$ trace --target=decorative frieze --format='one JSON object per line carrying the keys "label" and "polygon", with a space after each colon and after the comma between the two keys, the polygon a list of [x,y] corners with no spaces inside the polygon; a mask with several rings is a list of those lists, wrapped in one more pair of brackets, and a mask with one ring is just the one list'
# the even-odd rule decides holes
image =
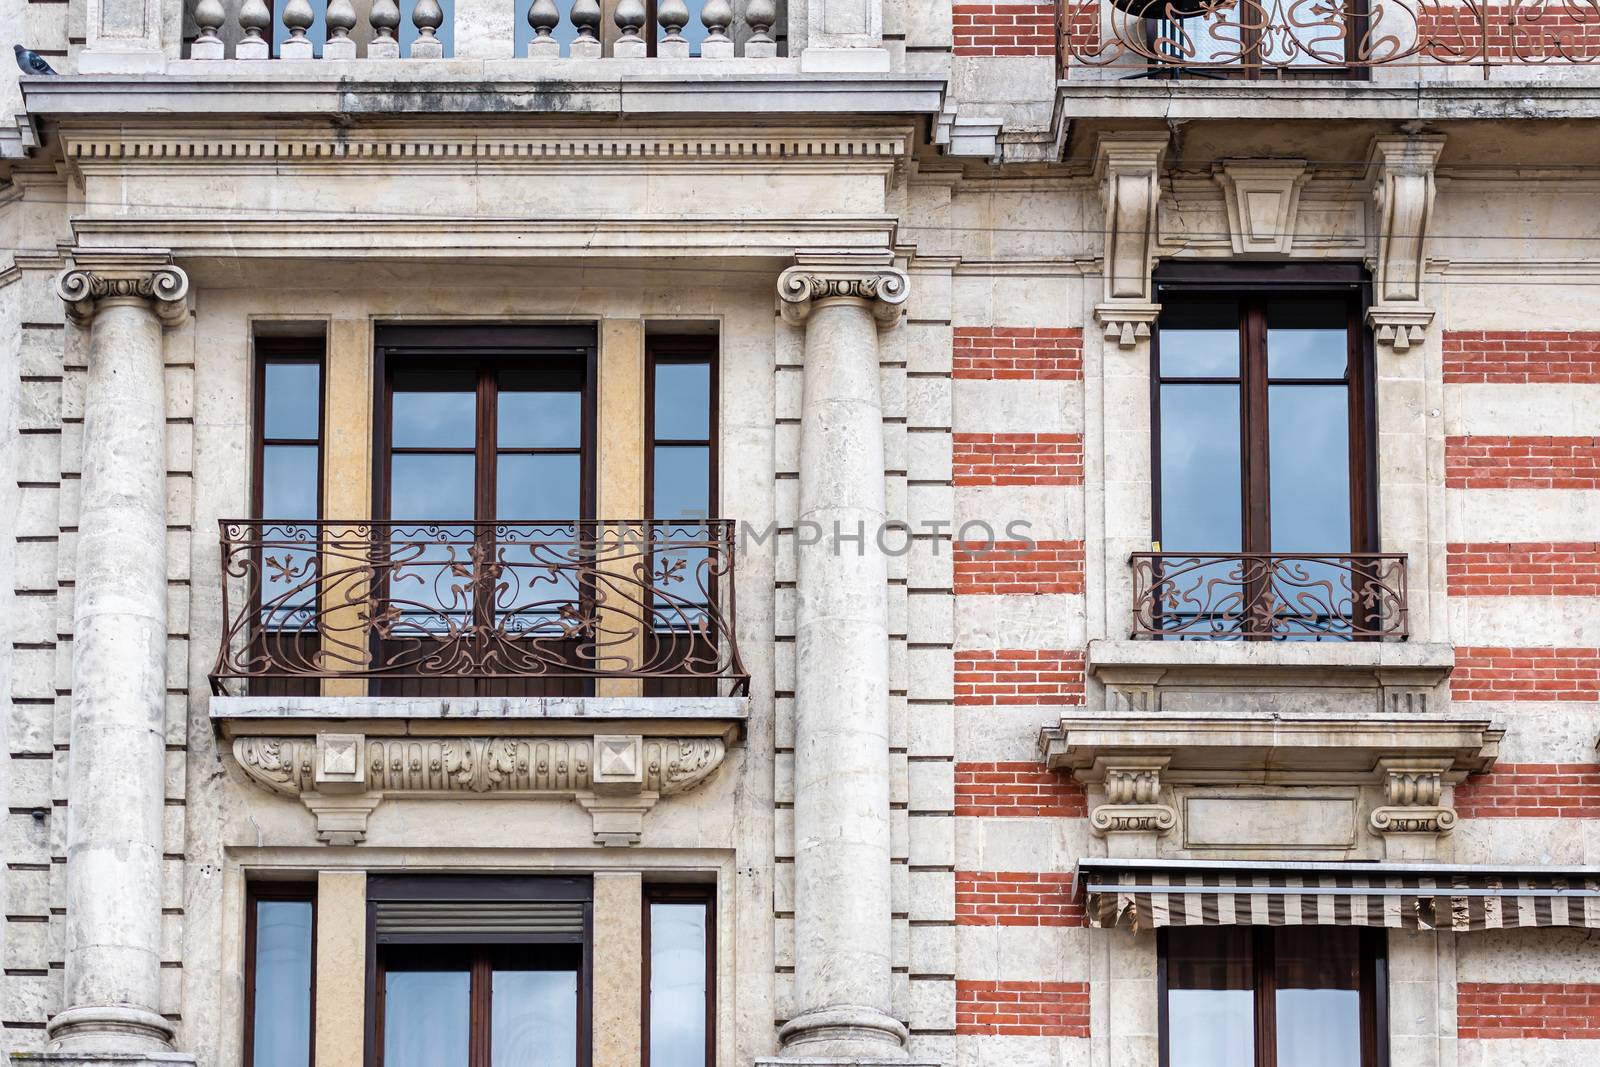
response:
{"label": "decorative frieze", "polygon": [[275,793],[298,798],[318,816],[318,835],[329,843],[352,844],[365,838],[367,816],[384,798],[463,798],[477,796],[524,796],[537,799],[573,799],[595,815],[597,844],[636,844],[644,815],[660,797],[689,792],[708,778],[724,761],[727,743],[720,737],[646,737],[638,735],[597,735],[590,737],[367,737],[361,734],[322,732],[314,736],[240,736],[233,741],[234,757],[248,776]]}

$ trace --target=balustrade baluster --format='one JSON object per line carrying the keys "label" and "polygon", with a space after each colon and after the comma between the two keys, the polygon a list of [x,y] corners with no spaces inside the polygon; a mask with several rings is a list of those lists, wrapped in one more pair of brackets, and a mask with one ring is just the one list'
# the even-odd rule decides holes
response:
{"label": "balustrade baluster", "polygon": [[271,12],[264,0],[244,0],[240,8],[239,20],[242,36],[236,47],[236,59],[270,59],[270,40],[272,21]]}
{"label": "balustrade baluster", "polygon": [[348,34],[356,26],[357,18],[351,0],[329,0],[325,19],[328,35],[323,48],[323,59],[356,59],[356,43]]}
{"label": "balustrade baluster", "polygon": [[772,58],[777,56],[777,44],[770,31],[777,19],[776,0],[749,0],[745,12],[745,20],[752,30],[752,35],[745,41],[744,52],[745,58]]}
{"label": "balustrade baluster", "polygon": [[314,51],[312,43],[306,35],[314,20],[314,12],[308,0],[288,0],[283,10],[282,21],[289,33],[280,50],[281,58],[287,60],[302,60],[314,58]]}
{"label": "balustrade baluster", "polygon": [[561,16],[559,10],[553,0],[533,0],[528,11],[527,20],[535,35],[528,43],[526,54],[528,58],[551,59],[558,58],[560,53],[559,43],[553,36],[553,30],[559,26]]}
{"label": "balustrade baluster", "polygon": [[729,0],[704,0],[701,13],[701,20],[707,30],[708,35],[701,45],[701,58],[733,58],[735,54],[735,44],[727,32],[733,20],[734,14]]}
{"label": "balustrade baluster", "polygon": [[417,0],[412,17],[412,21],[419,31],[419,36],[411,45],[411,57],[419,59],[443,58],[443,45],[436,32],[443,22],[443,12],[437,0]]}
{"label": "balustrade baluster", "polygon": [[579,34],[570,47],[571,58],[593,59],[600,58],[603,53],[603,47],[598,35],[602,16],[599,0],[575,0],[571,13],[571,19]]}
{"label": "balustrade baluster", "polygon": [[613,46],[613,56],[617,58],[644,58],[647,54],[647,43],[641,34],[647,20],[646,10],[642,0],[618,0],[614,20],[621,34]]}
{"label": "balustrade baluster", "polygon": [[690,53],[689,43],[682,35],[682,30],[689,20],[689,12],[684,0],[660,0],[657,13],[657,21],[665,32],[665,36],[657,42],[657,54],[659,58],[688,58]]}
{"label": "balustrade baluster", "polygon": [[374,0],[369,15],[369,22],[374,32],[374,37],[367,45],[367,57],[375,59],[394,59],[399,57],[398,27],[400,23],[401,13],[396,0]]}
{"label": "balustrade baluster", "polygon": [[200,32],[191,47],[190,57],[199,60],[219,60],[225,57],[224,43],[217,32],[226,19],[226,13],[220,0],[199,0],[195,8],[194,17]]}

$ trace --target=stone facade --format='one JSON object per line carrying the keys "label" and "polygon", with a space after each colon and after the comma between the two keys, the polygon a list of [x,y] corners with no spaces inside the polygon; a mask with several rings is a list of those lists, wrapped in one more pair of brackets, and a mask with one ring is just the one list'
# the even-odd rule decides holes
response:
{"label": "stone facade", "polygon": [[[366,1067],[368,878],[406,872],[592,875],[594,1067],[640,1063],[643,894],[656,883],[709,886],[715,905],[715,1062],[907,1063],[977,1067],[1159,1067],[1157,933],[1094,927],[1076,873],[1079,860],[1316,862],[1600,868],[1600,306],[1596,295],[1594,11],[1557,62],[1533,66],[1498,42],[1481,70],[1411,57],[1358,80],[1123,78],[1081,43],[1118,41],[1112,5],[866,0],[708,3],[684,41],[670,3],[652,4],[665,37],[649,56],[630,0],[574,6],[561,33],[514,36],[509,1],[455,0],[453,20],[393,40],[379,3],[315,5],[340,32],[311,48],[289,3],[280,59],[252,26],[253,2],[0,0],[0,23],[62,73],[0,79],[0,682],[7,697],[0,1047],[17,1063],[243,1065],[248,886],[278,879],[317,887],[316,1060],[320,1067]],[[219,522],[251,514],[256,346],[265,338],[319,338],[324,353],[322,514],[365,521],[374,511],[377,329],[412,324],[584,324],[596,335],[597,518],[643,514],[643,383],[649,337],[716,337],[719,515],[740,524],[736,628],[749,693],[670,698],[617,676],[576,698],[389,698],[337,677],[309,696],[264,697],[209,678],[225,628]],[[1160,335],[1161,269],[1343,264],[1363,274],[1378,547],[1406,558],[1405,641],[1172,641],[1135,638],[1136,554],[1153,542],[1152,345]],[[1395,1067],[1576,1067],[1600,1056],[1600,958],[1579,928],[1388,931],[1388,1048]]]}

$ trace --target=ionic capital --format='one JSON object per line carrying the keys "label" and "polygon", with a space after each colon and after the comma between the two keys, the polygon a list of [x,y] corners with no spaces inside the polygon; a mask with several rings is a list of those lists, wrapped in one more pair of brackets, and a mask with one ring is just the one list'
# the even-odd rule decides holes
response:
{"label": "ionic capital", "polygon": [[892,267],[849,265],[801,265],[787,269],[780,276],[778,284],[781,312],[785,321],[798,325],[805,322],[813,306],[821,302],[842,300],[862,303],[881,324],[890,325],[896,322],[909,293],[909,279],[904,271]]}
{"label": "ionic capital", "polygon": [[118,254],[79,254],[74,256],[74,266],[62,271],[56,278],[56,293],[66,304],[69,317],[81,326],[90,324],[101,307],[112,301],[143,301],[164,326],[174,326],[182,321],[187,311],[188,277],[182,269],[169,263],[164,255],[152,253]]}

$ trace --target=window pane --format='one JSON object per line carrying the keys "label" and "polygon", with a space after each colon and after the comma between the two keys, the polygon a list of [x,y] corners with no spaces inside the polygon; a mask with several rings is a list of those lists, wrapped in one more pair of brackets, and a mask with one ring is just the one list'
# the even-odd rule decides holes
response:
{"label": "window pane", "polygon": [[265,367],[263,436],[267,438],[315,440],[319,438],[320,382],[320,366],[315,363],[290,363],[268,362]]}
{"label": "window pane", "polygon": [[577,518],[581,512],[580,478],[581,463],[578,455],[502,454],[497,461],[496,509],[498,518],[505,520],[569,520]]}
{"label": "window pane", "polygon": [[570,970],[497,970],[492,971],[491,1067],[575,1067],[577,1060],[577,973]]}
{"label": "window pane", "polygon": [[653,1067],[704,1067],[706,1059],[707,906],[703,903],[653,902],[650,906],[650,1062]]}
{"label": "window pane", "polygon": [[469,1053],[470,975],[468,969],[429,971],[386,971],[383,1034],[384,1067],[466,1067]]}
{"label": "window pane", "polygon": [[1164,385],[1160,391],[1160,462],[1161,540],[1163,551],[1230,552],[1242,549],[1239,389],[1234,385]]}
{"label": "window pane", "polygon": [[1312,378],[1345,379],[1348,363],[1348,310],[1343,300],[1274,300],[1267,308],[1268,340],[1268,373],[1271,378]]}
{"label": "window pane", "polygon": [[[1168,929],[1168,1016],[1170,1067],[1250,1067],[1254,1062],[1254,987],[1251,944],[1252,932],[1246,928]],[[1291,1058],[1283,1061],[1285,1065],[1299,1062]]]}
{"label": "window pane", "polygon": [[497,446],[501,448],[581,448],[582,408],[582,394],[576,391],[507,391],[503,386],[498,399]]}
{"label": "window pane", "polygon": [[1162,312],[1158,342],[1160,353],[1160,374],[1164,377],[1238,377],[1240,361],[1240,316],[1237,302],[1229,300],[1171,304]]}
{"label": "window pane", "polygon": [[652,518],[706,518],[710,513],[709,465],[710,459],[708,446],[657,446],[654,453]]}
{"label": "window pane", "polygon": [[1271,529],[1273,552],[1343,553],[1351,550],[1349,423],[1347,388],[1342,386],[1273,385],[1269,387]]}
{"label": "window pane", "polygon": [[1276,1012],[1278,1062],[1299,1067],[1361,1067],[1360,957],[1358,931],[1348,928],[1308,927],[1286,927],[1275,930]]}
{"label": "window pane", "polygon": [[657,440],[687,440],[708,439],[710,435],[710,367],[708,363],[657,363],[655,367],[654,434]]}
{"label": "window pane", "polygon": [[475,446],[477,394],[474,375],[469,372],[402,372],[395,375],[392,402],[391,443],[396,448],[471,448]]}
{"label": "window pane", "polygon": [[264,900],[256,902],[255,929],[253,1064],[257,1067],[305,1067],[310,1061],[312,977],[312,905],[310,901]]}
{"label": "window pane", "polygon": [[300,446],[264,446],[262,458],[262,517],[270,520],[315,519],[318,514],[318,447],[310,445]]}
{"label": "window pane", "polygon": [[469,454],[403,454],[391,456],[390,518],[401,521],[452,520],[470,520],[475,516],[474,456]]}

